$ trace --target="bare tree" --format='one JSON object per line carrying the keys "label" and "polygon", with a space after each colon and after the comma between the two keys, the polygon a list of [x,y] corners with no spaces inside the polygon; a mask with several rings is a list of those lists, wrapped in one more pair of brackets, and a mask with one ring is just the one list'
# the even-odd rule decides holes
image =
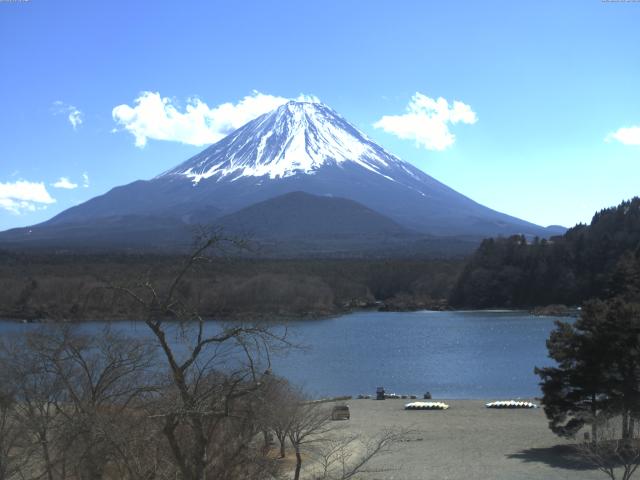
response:
{"label": "bare tree", "polygon": [[360,475],[378,473],[390,470],[386,468],[370,468],[369,464],[374,458],[389,451],[393,445],[407,438],[410,432],[406,431],[386,430],[375,438],[367,440],[358,435],[353,435],[331,439],[324,443],[319,450],[318,455],[319,473],[314,476],[314,480],[346,480],[356,478]]}
{"label": "bare tree", "polygon": [[[19,478],[98,480],[116,478],[126,480],[207,480],[268,479],[279,478],[283,464],[264,452],[271,431],[280,441],[280,454],[284,458],[286,441],[290,441],[296,454],[295,480],[300,478],[303,453],[323,452],[316,462],[324,466],[323,479],[347,479],[367,470],[363,467],[390,442],[391,436],[369,444],[358,439],[339,440],[331,424],[327,405],[308,401],[303,394],[270,372],[270,355],[274,348],[290,348],[286,330],[261,324],[229,323],[207,323],[190,304],[190,292],[183,282],[189,271],[208,258],[205,252],[225,240],[216,236],[207,239],[188,257],[169,284],[159,286],[147,279],[129,287],[110,287],[115,292],[136,303],[144,314],[144,323],[152,334],[152,342],[128,337],[109,326],[98,335],[83,334],[83,328],[66,325],[42,327],[33,332],[1,342],[0,351],[0,480]],[[358,455],[350,448],[358,441]]]}
{"label": "bare tree", "polygon": [[61,420],[58,407],[63,401],[64,391],[62,384],[37,351],[38,343],[32,333],[5,339],[0,348],[0,369],[4,372],[3,381],[10,384],[13,389],[16,400],[14,407],[14,420],[24,434],[24,440],[31,450],[31,474],[37,478],[41,477],[51,480],[60,476],[55,470],[62,468],[62,449],[53,448],[55,444],[59,444],[57,436],[60,432]]}
{"label": "bare tree", "polygon": [[630,438],[628,432],[634,432],[634,428],[630,428],[629,422],[634,423],[634,418],[624,418],[620,416],[612,417],[601,416],[597,430],[597,437],[585,438],[585,441],[577,446],[577,450],[580,456],[597,468],[612,480],[630,480],[634,475],[640,466],[640,436],[637,432]]}
{"label": "bare tree", "polygon": [[295,408],[291,413],[291,421],[288,428],[288,436],[296,455],[296,465],[294,475],[294,480],[299,480],[302,463],[302,454],[303,450],[309,450],[312,445],[322,440],[324,435],[328,433],[331,429],[331,414],[329,408],[324,404],[315,402],[309,403],[305,403],[303,398],[299,395],[299,400]]}
{"label": "bare tree", "polygon": [[349,480],[365,474],[377,473],[389,470],[385,468],[370,469],[370,462],[376,457],[389,451],[393,445],[407,438],[413,432],[405,430],[386,430],[376,437],[368,439],[356,434],[344,435],[343,425],[333,422],[331,418],[331,403],[306,401],[301,392],[291,389],[289,398],[290,406],[288,412],[289,422],[286,426],[288,436],[296,455],[296,464],[293,476],[293,480],[299,480],[302,467],[303,453],[311,460],[312,464],[307,475],[314,480]]}
{"label": "bare tree", "polygon": [[[63,479],[72,477],[83,479],[114,478],[133,479],[175,478],[175,473],[165,441],[157,441],[162,436],[160,423],[150,417],[150,407],[160,394],[159,382],[155,373],[155,347],[148,342],[126,337],[108,328],[96,335],[86,335],[67,325],[41,327],[33,332],[5,340],[0,351],[0,365],[4,384],[12,385],[16,399],[13,410],[15,422],[24,434],[24,444],[30,447],[29,478]],[[24,448],[20,451],[23,458],[28,449]]]}
{"label": "bare tree", "polygon": [[126,337],[110,329],[103,331],[101,335],[89,337],[64,327],[52,335],[43,335],[38,345],[39,354],[44,357],[64,386],[66,403],[58,408],[65,421],[62,439],[67,455],[73,459],[73,467],[78,477],[93,480],[102,478],[108,464],[113,461],[117,443],[123,440],[114,427],[130,414],[135,401],[154,391],[156,386],[148,384],[148,373],[154,362],[153,347],[146,342]]}
{"label": "bare tree", "polygon": [[279,457],[286,458],[286,445],[289,433],[300,398],[299,393],[291,386],[287,380],[273,375],[265,376],[262,404],[262,408],[260,414],[262,428],[265,439],[265,449],[268,449],[267,439],[272,433],[278,441]]}
{"label": "bare tree", "polygon": [[69,326],[43,327],[4,344],[0,357],[9,375],[16,399],[15,418],[30,443],[39,453],[40,460],[31,462],[31,471],[43,470],[41,474],[32,476],[49,479],[64,478],[72,472],[79,478],[96,479],[102,478],[108,464],[112,463],[119,444],[129,439],[115,427],[131,414],[134,402],[154,391],[154,386],[148,382],[147,373],[154,362],[153,346],[139,340],[127,338],[108,329],[95,336],[86,335]]}
{"label": "bare tree", "polygon": [[10,387],[3,382],[0,386],[0,480],[8,480],[24,470],[27,465],[29,457],[29,451],[28,444],[25,445],[25,435],[19,424],[15,419],[15,411],[16,401],[12,392],[5,387]]}
{"label": "bare tree", "polygon": [[162,435],[162,424],[153,415],[153,410],[148,402],[136,402],[131,411],[110,427],[110,436],[117,441],[112,443],[113,455],[112,465],[118,471],[114,478],[137,480],[176,479],[175,463],[171,461],[171,453]]}
{"label": "bare tree", "polygon": [[[254,464],[247,461],[250,454],[250,443],[259,431],[259,423],[251,407],[263,387],[262,376],[258,372],[265,369],[258,359],[264,355],[268,359],[269,348],[275,343],[285,344],[285,334],[277,335],[264,325],[247,325],[238,323],[220,327],[216,324],[207,329],[204,320],[188,302],[188,292],[181,291],[187,274],[200,263],[209,261],[207,254],[211,249],[238,243],[215,234],[204,239],[187,259],[166,288],[159,288],[148,279],[131,287],[113,287],[132,299],[146,312],[144,322],[153,334],[161,351],[168,370],[168,382],[164,389],[165,402],[159,402],[157,417],[163,420],[162,431],[182,478],[186,480],[198,480],[223,477]],[[178,320],[177,327],[167,319]],[[172,341],[171,334],[180,342]]]}

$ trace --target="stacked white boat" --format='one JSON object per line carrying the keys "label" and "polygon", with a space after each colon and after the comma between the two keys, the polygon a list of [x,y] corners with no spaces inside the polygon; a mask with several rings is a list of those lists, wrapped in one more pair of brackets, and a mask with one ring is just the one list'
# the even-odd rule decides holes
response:
{"label": "stacked white boat", "polygon": [[413,402],[405,405],[405,410],[445,410],[449,408],[448,404],[441,402]]}
{"label": "stacked white boat", "polygon": [[496,401],[485,404],[487,408],[502,409],[516,409],[521,408],[525,409],[538,408],[538,405],[534,404],[535,403],[524,401],[509,400],[505,401]]}

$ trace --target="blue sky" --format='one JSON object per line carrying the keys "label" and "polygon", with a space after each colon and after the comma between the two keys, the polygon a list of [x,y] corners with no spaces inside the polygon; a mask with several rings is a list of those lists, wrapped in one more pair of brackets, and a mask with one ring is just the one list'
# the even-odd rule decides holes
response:
{"label": "blue sky", "polygon": [[[34,0],[0,2],[0,91],[3,113],[0,118],[0,229],[33,224],[121,184],[155,176],[205,148],[197,143],[213,140],[274,102],[304,94],[317,96],[390,151],[471,198],[490,207],[543,225],[588,222],[594,212],[640,193],[640,3],[592,0],[519,2],[511,1],[454,1],[194,2],[136,2],[117,0],[106,2]],[[196,131],[205,119],[208,131]]]}

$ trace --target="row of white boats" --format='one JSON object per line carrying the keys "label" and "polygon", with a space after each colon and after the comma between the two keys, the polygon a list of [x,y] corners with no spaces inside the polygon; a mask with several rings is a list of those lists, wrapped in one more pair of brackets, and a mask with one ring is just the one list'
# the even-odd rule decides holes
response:
{"label": "row of white boats", "polygon": [[[496,401],[485,404],[486,408],[501,409],[529,409],[538,408],[538,405],[531,402],[511,400],[505,401]],[[449,405],[443,402],[412,402],[405,405],[405,410],[445,410],[450,408]]]}

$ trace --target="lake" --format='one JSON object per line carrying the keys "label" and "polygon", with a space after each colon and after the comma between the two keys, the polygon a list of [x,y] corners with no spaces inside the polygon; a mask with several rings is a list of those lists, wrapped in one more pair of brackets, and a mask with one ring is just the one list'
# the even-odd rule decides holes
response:
{"label": "lake", "polygon": [[[273,358],[273,372],[288,378],[315,396],[374,394],[377,386],[384,386],[387,392],[422,395],[425,391],[430,391],[435,398],[462,399],[496,399],[539,396],[538,377],[533,374],[534,367],[553,364],[548,357],[545,342],[554,326],[554,317],[536,317],[525,312],[503,311],[422,312],[360,312],[331,318],[289,322],[289,328],[295,342],[307,347]],[[147,336],[146,326],[132,322],[118,322],[116,328],[138,336]],[[34,324],[0,322],[0,334],[34,328]],[[82,327],[98,333],[104,324],[96,322]]]}

